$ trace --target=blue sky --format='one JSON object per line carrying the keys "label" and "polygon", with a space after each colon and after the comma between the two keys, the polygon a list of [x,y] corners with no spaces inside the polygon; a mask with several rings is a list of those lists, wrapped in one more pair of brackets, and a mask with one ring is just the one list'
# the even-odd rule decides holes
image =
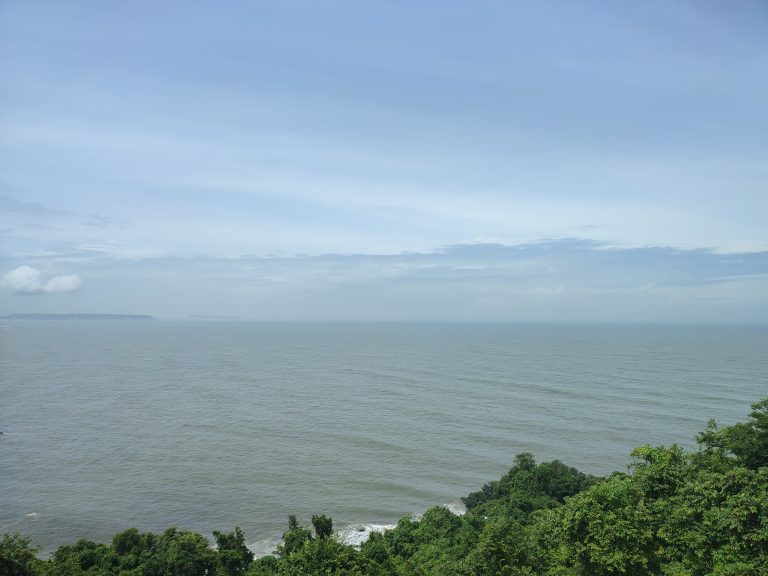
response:
{"label": "blue sky", "polygon": [[768,321],[768,6],[763,2],[680,1],[633,3],[577,2],[81,2],[7,1],[0,6],[0,51],[4,60],[0,92],[0,312],[124,312],[183,318],[186,314],[223,314],[254,318],[575,321]]}

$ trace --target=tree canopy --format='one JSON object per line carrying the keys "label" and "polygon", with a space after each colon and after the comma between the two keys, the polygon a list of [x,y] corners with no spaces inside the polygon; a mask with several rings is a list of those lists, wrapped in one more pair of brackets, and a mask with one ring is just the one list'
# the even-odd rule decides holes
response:
{"label": "tree canopy", "polygon": [[256,559],[246,546],[243,531],[213,532],[215,546],[200,534],[171,528],[158,535],[131,528],[114,536],[111,545],[84,540],[60,547],[49,560],[40,560],[31,541],[20,534],[5,534],[0,542],[0,576],[308,576],[319,575],[360,576],[532,576],[611,576],[615,575],[724,576],[768,576],[768,398],[753,405],[747,422],[720,428],[712,421],[698,437],[699,450],[687,451],[677,446],[644,446],[632,451],[633,462],[628,471],[598,479],[559,462],[537,463],[531,453],[518,454],[507,474],[463,498],[468,513],[459,516],[440,506],[426,511],[420,518],[402,518],[394,529],[372,536],[357,549],[334,538],[332,518],[322,515],[311,516],[314,533],[292,515],[276,554]]}

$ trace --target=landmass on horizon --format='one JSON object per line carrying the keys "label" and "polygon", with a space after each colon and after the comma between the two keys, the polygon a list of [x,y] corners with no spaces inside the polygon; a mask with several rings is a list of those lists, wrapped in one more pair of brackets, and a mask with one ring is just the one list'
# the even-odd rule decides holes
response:
{"label": "landmass on horizon", "polygon": [[7,320],[155,320],[154,316],[142,314],[109,314],[87,313],[43,314],[35,313],[19,313],[3,316],[1,317]]}

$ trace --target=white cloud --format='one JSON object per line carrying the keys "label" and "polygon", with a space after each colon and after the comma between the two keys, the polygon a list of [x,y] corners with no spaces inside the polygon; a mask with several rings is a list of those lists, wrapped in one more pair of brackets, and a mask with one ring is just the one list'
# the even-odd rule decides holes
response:
{"label": "white cloud", "polygon": [[21,266],[3,276],[2,286],[8,288],[17,293],[34,294],[65,292],[77,290],[81,287],[82,281],[80,277],[76,275],[65,275],[55,276],[45,281],[38,270],[29,266]]}

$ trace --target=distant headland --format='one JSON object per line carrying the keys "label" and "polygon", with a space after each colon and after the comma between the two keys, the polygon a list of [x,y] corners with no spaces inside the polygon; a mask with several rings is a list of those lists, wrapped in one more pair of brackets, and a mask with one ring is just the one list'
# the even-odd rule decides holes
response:
{"label": "distant headland", "polygon": [[194,314],[186,316],[186,320],[240,320],[244,319],[240,316],[230,315],[210,315]]}
{"label": "distant headland", "polygon": [[12,314],[1,317],[7,320],[155,320],[154,316],[146,315],[122,314],[91,314],[85,313],[63,314],[25,314]]}

